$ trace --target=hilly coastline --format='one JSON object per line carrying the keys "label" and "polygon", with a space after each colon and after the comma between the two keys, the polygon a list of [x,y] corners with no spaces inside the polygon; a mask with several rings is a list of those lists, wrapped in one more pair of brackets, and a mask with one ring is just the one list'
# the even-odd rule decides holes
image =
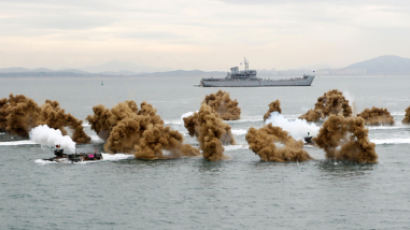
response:
{"label": "hilly coastline", "polygon": [[318,70],[322,73],[332,75],[384,75],[388,74],[392,75],[397,74],[410,74],[410,59],[398,56],[390,55],[384,55],[386,56],[381,56],[371,59],[355,63],[350,65],[343,68],[338,69]]}
{"label": "hilly coastline", "polygon": [[[142,76],[165,77],[187,76],[206,77],[221,77],[225,76],[226,72],[222,71],[183,70],[179,70],[158,72],[134,72],[130,71],[110,72],[89,72],[75,69],[53,70],[45,68],[30,69],[19,67],[13,67],[11,68],[0,68],[0,77],[110,77],[114,76],[119,77],[135,77]],[[390,55],[385,55],[352,64],[342,68],[328,69],[319,69],[315,71],[319,75],[381,75],[410,74],[410,59],[398,56]],[[313,70],[307,69],[292,69],[290,70],[258,70],[260,76],[277,76],[298,75],[302,73],[309,73]]]}

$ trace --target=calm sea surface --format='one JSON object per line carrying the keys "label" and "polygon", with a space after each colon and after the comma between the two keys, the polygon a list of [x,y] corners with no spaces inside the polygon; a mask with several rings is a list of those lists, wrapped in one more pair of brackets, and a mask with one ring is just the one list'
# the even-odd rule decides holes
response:
{"label": "calm sea surface", "polygon": [[[401,124],[405,109],[410,105],[410,76],[360,76],[330,77],[322,76],[315,79],[311,87],[242,88],[224,88],[233,98],[237,99],[242,110],[241,120],[230,122],[238,145],[225,147],[225,153],[232,159],[219,162],[207,162],[200,157],[173,160],[143,161],[132,159],[119,160],[115,159],[82,164],[44,164],[37,160],[53,156],[51,151],[38,145],[26,145],[13,141],[0,142],[0,229],[406,229],[410,229],[410,127]],[[376,143],[376,151],[379,156],[379,163],[374,165],[361,165],[329,162],[325,160],[323,151],[314,147],[305,148],[316,160],[304,163],[263,163],[248,147],[244,137],[249,127],[259,127],[263,125],[262,117],[271,101],[279,98],[284,116],[292,119],[312,108],[317,98],[329,89],[340,89],[352,101],[357,112],[371,106],[386,107],[394,116],[396,123],[393,127],[370,127],[370,140]],[[168,125],[184,134],[187,143],[196,144],[196,140],[188,137],[180,116],[187,112],[198,110],[205,95],[216,92],[218,88],[201,88],[192,86],[199,83],[199,78],[181,77],[138,77],[127,78],[0,78],[0,97],[6,97],[9,93],[24,94],[42,104],[45,99],[57,100],[66,111],[83,120],[91,113],[93,105],[102,104],[110,107],[124,100],[146,101],[154,105],[160,115]],[[79,149],[95,148],[90,145],[79,145]],[[85,125],[87,133],[94,135],[89,126]]]}

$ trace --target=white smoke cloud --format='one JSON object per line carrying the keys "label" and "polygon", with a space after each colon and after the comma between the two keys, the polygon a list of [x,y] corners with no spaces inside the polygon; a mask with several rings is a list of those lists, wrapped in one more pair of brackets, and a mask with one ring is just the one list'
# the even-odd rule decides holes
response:
{"label": "white smoke cloud", "polygon": [[320,127],[313,123],[309,123],[305,120],[298,119],[294,120],[290,120],[286,119],[283,115],[277,112],[273,112],[270,116],[265,122],[265,124],[273,124],[271,125],[280,127],[286,131],[294,138],[297,140],[301,140],[308,135],[308,131],[311,136],[315,136],[319,133]]}
{"label": "white smoke cloud", "polygon": [[[181,115],[181,119],[183,122],[183,118],[185,118],[193,115],[195,113],[191,111],[189,112],[187,112]],[[198,112],[197,110],[196,112]]]}
{"label": "white smoke cloud", "polygon": [[29,133],[30,140],[31,140],[37,144],[39,144],[43,146],[53,147],[58,144],[63,148],[66,153],[74,153],[76,148],[76,143],[72,140],[70,136],[63,136],[60,130],[56,129],[50,128],[46,125],[41,125],[32,129]]}

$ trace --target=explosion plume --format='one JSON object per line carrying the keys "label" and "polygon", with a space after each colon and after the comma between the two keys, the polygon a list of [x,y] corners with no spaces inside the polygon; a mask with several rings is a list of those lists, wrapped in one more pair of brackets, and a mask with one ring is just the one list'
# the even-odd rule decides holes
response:
{"label": "explosion plume", "polygon": [[[185,128],[187,129],[190,136],[194,136],[198,138],[199,138],[200,134],[199,114],[200,113],[196,112],[191,115],[192,116],[184,117],[183,119]],[[224,129],[225,133],[221,135],[221,139],[220,139],[223,145],[227,145],[231,144],[231,145],[235,144],[235,141],[231,131],[231,128],[228,124],[224,123],[218,114],[211,111],[215,114],[215,118],[212,118],[219,121],[217,121],[220,126],[220,128]]]}
{"label": "explosion plume", "polygon": [[23,95],[16,95],[10,94],[8,99],[2,99],[2,104],[0,113],[2,116],[1,121],[3,121],[1,126],[4,130],[10,134],[19,136],[23,137],[27,137],[30,130],[38,125],[39,123],[40,114],[41,110],[37,104],[32,99],[28,98]]}
{"label": "explosion plume", "polygon": [[90,139],[83,130],[82,122],[70,114],[66,114],[64,110],[60,108],[59,103],[55,101],[46,100],[45,104],[40,107],[33,100],[22,95],[16,95],[10,94],[9,98],[4,98],[0,100],[0,129],[5,131],[11,134],[23,137],[28,137],[31,129],[39,125],[47,125],[52,128],[60,130],[64,135],[67,134],[66,127],[73,129],[73,139],[78,143],[88,143]]}
{"label": "explosion plume", "polygon": [[[312,159],[308,153],[303,150],[303,141],[297,141],[291,137],[288,133],[279,127],[275,127],[269,124],[259,129],[256,129],[252,127],[248,130],[246,137],[247,142],[249,143],[249,147],[253,152],[259,156],[262,161],[268,161],[283,162],[296,161],[300,162],[305,161]],[[278,144],[278,142],[284,146],[281,147],[274,144]]]}
{"label": "explosion plume", "polygon": [[189,116],[183,117],[184,125],[184,126],[188,131],[188,132],[191,137],[195,136],[198,137],[199,135],[199,131],[198,116],[198,112],[196,112]]}
{"label": "explosion plume", "polygon": [[101,139],[106,140],[109,136],[113,127],[120,121],[123,119],[131,116],[137,114],[138,110],[136,103],[133,101],[125,101],[118,104],[111,109],[107,109],[105,106],[101,105],[94,106],[93,109],[94,114],[87,116],[86,120],[90,123],[91,127],[97,134]]}
{"label": "explosion plume", "polygon": [[0,132],[2,132],[6,131],[7,122],[6,115],[7,117],[6,107],[8,102],[7,98],[3,98],[1,99],[0,100]]}
{"label": "explosion plume", "polygon": [[206,160],[212,161],[216,161],[221,160],[226,158],[223,153],[224,149],[223,144],[223,137],[227,135],[226,130],[223,125],[225,125],[217,114],[213,112],[212,108],[203,103],[198,114],[199,134],[198,138],[200,143],[200,149],[202,150],[203,156]]}
{"label": "explosion plume", "polygon": [[40,124],[48,125],[50,128],[59,129],[63,135],[67,134],[65,127],[69,127],[74,131],[72,136],[73,140],[77,143],[89,143],[91,139],[84,131],[81,120],[79,120],[69,113],[65,113],[64,109],[62,109],[57,101],[46,100],[44,105],[41,107],[40,120]]}
{"label": "explosion plume", "polygon": [[[405,116],[403,120],[402,119],[402,123],[406,124],[410,124],[410,105],[405,111]],[[1,129],[1,125],[0,127]]]}
{"label": "explosion plume", "polygon": [[373,107],[370,109],[367,108],[356,116],[363,118],[365,122],[366,125],[392,125],[394,124],[394,120],[390,113],[386,108],[381,108]]}
{"label": "explosion plume", "polygon": [[[156,114],[156,110],[149,104],[145,102],[141,103],[139,111],[135,102],[128,101],[120,103],[111,110],[106,109],[102,106],[98,106],[94,107],[95,116],[90,116],[89,122],[91,120],[99,132],[109,132],[106,143],[104,147],[105,151],[113,153],[130,153],[134,154],[136,158],[141,159],[150,159],[148,160],[174,158],[184,156],[195,156],[199,155],[199,150],[189,145],[183,143],[183,138],[180,133],[164,126],[163,120]],[[98,120],[98,118],[103,119],[105,120]]]}
{"label": "explosion plume", "polygon": [[269,110],[265,113],[263,118],[265,122],[268,119],[271,114],[271,113],[277,111],[275,112],[281,113],[282,111],[280,105],[280,101],[278,100],[276,100],[272,102],[269,105]]}
{"label": "explosion plume", "polygon": [[204,103],[208,105],[217,113],[218,113],[223,120],[236,120],[240,119],[240,115],[241,111],[239,107],[238,108],[238,104],[237,100],[232,100],[230,97],[229,93],[225,92],[226,91],[219,90],[217,93],[208,95],[205,98],[203,102]]}
{"label": "explosion plume", "polygon": [[329,159],[350,161],[360,163],[376,163],[378,157],[375,151],[375,144],[370,142],[368,138],[368,131],[365,127],[365,121],[360,117],[347,117],[331,115],[324,123],[318,135],[314,140],[315,143],[326,151],[326,157]]}
{"label": "explosion plume", "polygon": [[352,109],[349,104],[349,102],[343,95],[343,93],[335,89],[327,92],[323,95],[319,97],[315,105],[314,109],[311,109],[307,112],[299,117],[300,119],[304,119],[308,121],[313,122],[319,121],[319,119],[323,119],[331,115],[341,115],[345,117],[350,117],[352,114]]}

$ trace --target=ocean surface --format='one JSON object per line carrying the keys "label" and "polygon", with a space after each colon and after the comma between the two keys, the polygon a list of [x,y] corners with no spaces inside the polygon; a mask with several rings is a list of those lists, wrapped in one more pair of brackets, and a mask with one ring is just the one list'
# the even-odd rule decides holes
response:
{"label": "ocean surface", "polygon": [[[231,159],[218,162],[207,162],[202,157],[153,161],[136,160],[123,155],[106,157],[104,161],[87,163],[46,163],[40,159],[53,156],[52,150],[25,140],[9,140],[6,134],[0,134],[0,229],[268,229],[410,229],[410,126],[400,124],[405,110],[410,104],[410,76],[318,76],[310,87],[222,88],[238,101],[242,111],[241,120],[228,122],[232,127],[237,145],[225,147],[225,153]],[[272,100],[280,99],[283,115],[291,120],[313,107],[317,98],[330,89],[339,89],[351,101],[356,112],[373,106],[386,107],[392,114],[397,124],[390,127],[369,127],[369,137],[376,145],[379,162],[373,165],[362,165],[326,161],[324,151],[315,147],[304,148],[315,160],[303,163],[282,163],[262,162],[248,147],[245,136],[249,127],[263,127],[262,118]],[[83,120],[92,112],[92,107],[101,104],[111,107],[124,100],[146,101],[154,106],[166,124],[184,134],[186,143],[197,144],[196,140],[188,136],[181,120],[182,114],[198,110],[205,95],[216,92],[218,88],[202,88],[193,86],[199,83],[199,78],[193,77],[34,78],[0,78],[0,97],[7,97],[10,93],[27,95],[41,104],[47,99],[57,100],[66,111]],[[101,144],[77,145],[77,149],[84,150],[102,148]],[[96,136],[85,122],[84,127],[89,135]]]}

